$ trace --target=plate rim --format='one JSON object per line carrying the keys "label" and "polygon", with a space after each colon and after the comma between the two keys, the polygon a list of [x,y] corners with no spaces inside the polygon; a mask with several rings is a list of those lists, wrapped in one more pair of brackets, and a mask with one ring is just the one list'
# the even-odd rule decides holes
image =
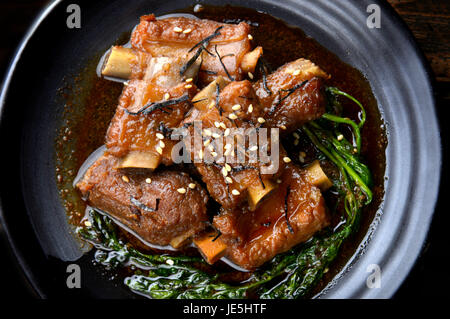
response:
{"label": "plate rim", "polygon": [[[48,3],[36,16],[19,43],[14,53],[6,70],[5,75],[2,80],[2,85],[0,91],[0,126],[2,125],[4,113],[5,103],[7,98],[9,87],[18,63],[30,40],[41,24],[57,5],[64,0],[53,0]],[[27,286],[30,291],[37,295],[42,299],[46,299],[46,295],[38,285],[33,272],[25,261],[22,254],[17,247],[15,241],[12,237],[4,217],[2,199],[0,196],[0,221],[2,228],[3,236],[6,239],[13,256],[13,260],[20,268]]]}

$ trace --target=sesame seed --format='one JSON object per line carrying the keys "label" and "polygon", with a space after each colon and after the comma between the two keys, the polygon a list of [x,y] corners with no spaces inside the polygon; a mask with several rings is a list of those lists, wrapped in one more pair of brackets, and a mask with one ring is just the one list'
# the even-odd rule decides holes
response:
{"label": "sesame seed", "polygon": [[301,71],[300,70],[296,70],[291,74],[295,76],[296,76],[300,74]]}
{"label": "sesame seed", "polygon": [[189,28],[185,30],[182,32],[185,34],[191,33],[190,32],[193,30]]}
{"label": "sesame seed", "polygon": [[211,154],[213,157],[217,157],[219,155],[214,151],[212,151]]}
{"label": "sesame seed", "polygon": [[183,188],[178,188],[177,191],[178,192],[181,194],[185,194],[186,193],[186,189],[182,187]]}
{"label": "sesame seed", "polygon": [[341,134],[337,136],[338,141],[340,141],[345,137]]}
{"label": "sesame seed", "polygon": [[253,146],[248,149],[251,151],[256,151],[258,148],[258,146],[256,145]]}
{"label": "sesame seed", "polygon": [[220,122],[220,123],[220,127],[224,129],[228,129],[227,128],[225,124],[226,123]]}
{"label": "sesame seed", "polygon": [[304,163],[305,160],[303,156],[299,155],[299,161],[302,163]]}
{"label": "sesame seed", "polygon": [[208,106],[209,109],[212,109],[214,106],[215,105],[215,101],[212,101]]}
{"label": "sesame seed", "polygon": [[232,151],[233,150],[229,149],[225,151],[224,154],[226,156],[228,156]]}
{"label": "sesame seed", "polygon": [[306,157],[306,153],[302,151],[299,153],[301,155],[299,156]]}
{"label": "sesame seed", "polygon": [[227,176],[225,179],[227,183],[232,183],[233,181],[231,177]]}
{"label": "sesame seed", "polygon": [[296,132],[294,132],[293,135],[296,139],[299,139],[300,137],[298,133]]}
{"label": "sesame seed", "polygon": [[248,34],[248,38],[249,40],[253,40],[253,36],[250,34]]}
{"label": "sesame seed", "polygon": [[236,196],[241,194],[240,193],[238,190],[234,189],[232,190],[232,194]]}
{"label": "sesame seed", "polygon": [[358,151],[355,147],[353,150],[354,153],[357,153]]}
{"label": "sesame seed", "polygon": [[261,117],[260,116],[257,120],[258,122],[262,124],[265,123],[265,119]]}
{"label": "sesame seed", "polygon": [[203,159],[203,152],[201,149],[198,154],[199,159]]}
{"label": "sesame seed", "polygon": [[187,89],[192,88],[192,84],[189,84],[185,85],[185,88]]}
{"label": "sesame seed", "polygon": [[166,259],[166,263],[171,266],[174,265],[174,261],[172,259],[168,259],[167,261]]}
{"label": "sesame seed", "polygon": [[295,139],[294,142],[294,146],[297,146],[299,143],[299,139]]}
{"label": "sesame seed", "polygon": [[92,224],[90,221],[87,220],[84,222],[85,226],[89,227],[93,225]]}
{"label": "sesame seed", "polygon": [[248,72],[248,76],[250,79],[254,79],[254,77],[252,73],[250,72]]}
{"label": "sesame seed", "polygon": [[276,180],[277,184],[281,184],[282,182],[282,180],[280,179],[278,179]]}
{"label": "sesame seed", "polygon": [[193,78],[188,78],[184,81],[187,83],[194,81],[193,80]]}
{"label": "sesame seed", "polygon": [[220,123],[217,121],[215,121],[214,124],[216,127],[217,128],[221,127],[220,126]]}
{"label": "sesame seed", "polygon": [[208,148],[210,151],[214,151],[214,149],[213,145],[209,145]]}
{"label": "sesame seed", "polygon": [[165,143],[161,140],[159,141],[159,145],[162,149],[163,148],[165,147]]}
{"label": "sesame seed", "polygon": [[281,125],[280,127],[282,130],[286,130],[287,129],[285,125]]}
{"label": "sesame seed", "polygon": [[232,110],[237,111],[241,109],[241,105],[237,104],[233,106],[232,105]]}
{"label": "sesame seed", "polygon": [[212,135],[213,139],[214,137],[215,139],[220,138],[221,135],[217,133],[213,133]]}
{"label": "sesame seed", "polygon": [[231,172],[232,169],[230,165],[226,163],[225,166],[226,170],[229,172]]}
{"label": "sesame seed", "polygon": [[223,147],[227,150],[231,148],[231,144],[227,143],[227,144]]}
{"label": "sesame seed", "polygon": [[183,28],[182,30],[181,28],[177,26],[175,27],[174,27],[173,31],[178,33],[183,32]]}
{"label": "sesame seed", "polygon": [[145,182],[148,184],[150,184],[152,182],[151,178],[146,178]]}
{"label": "sesame seed", "polygon": [[196,188],[196,184],[194,183],[189,183],[188,187],[192,189],[195,189]]}
{"label": "sesame seed", "polygon": [[252,113],[253,109],[253,105],[251,103],[248,107],[248,112],[251,113]]}
{"label": "sesame seed", "polygon": [[224,134],[225,138],[226,137],[230,134],[230,129],[228,128],[226,128]]}
{"label": "sesame seed", "polygon": [[208,146],[211,142],[210,138],[209,140],[208,138],[203,144],[204,146]]}
{"label": "sesame seed", "polygon": [[156,137],[159,139],[164,139],[164,135],[160,133],[156,133]]}
{"label": "sesame seed", "polygon": [[221,170],[222,175],[226,177],[228,174],[228,172],[226,168],[224,166]]}
{"label": "sesame seed", "polygon": [[208,129],[204,129],[203,131],[204,135],[209,136],[213,135],[212,134],[212,132]]}
{"label": "sesame seed", "polygon": [[288,157],[284,157],[283,160],[286,164],[287,163],[291,162],[291,159]]}
{"label": "sesame seed", "polygon": [[161,155],[163,152],[162,148],[161,148],[159,145],[156,149],[157,152]]}
{"label": "sesame seed", "polygon": [[229,113],[229,117],[232,121],[233,120],[237,119],[237,115],[233,113],[231,113],[230,115]]}
{"label": "sesame seed", "polygon": [[170,98],[170,94],[169,93],[165,93],[164,98],[164,100],[168,100]]}
{"label": "sesame seed", "polygon": [[129,178],[125,175],[123,175],[122,178],[123,181],[127,183],[130,182]]}

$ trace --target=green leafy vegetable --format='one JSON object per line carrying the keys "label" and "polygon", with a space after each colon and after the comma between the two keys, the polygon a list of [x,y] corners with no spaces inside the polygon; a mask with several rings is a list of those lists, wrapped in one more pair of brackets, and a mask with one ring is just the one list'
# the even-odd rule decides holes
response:
{"label": "green leafy vegetable", "polygon": [[115,268],[119,266],[123,266],[129,264],[133,264],[139,267],[146,268],[154,267],[158,266],[162,263],[168,263],[176,265],[187,263],[203,262],[203,259],[199,257],[175,256],[160,254],[153,255],[145,254],[119,240],[117,236],[116,227],[114,223],[110,218],[91,209],[89,213],[89,218],[90,226],[87,226],[78,228],[78,233],[86,240],[91,243],[97,248],[108,253],[96,254],[97,261],[107,266]]}

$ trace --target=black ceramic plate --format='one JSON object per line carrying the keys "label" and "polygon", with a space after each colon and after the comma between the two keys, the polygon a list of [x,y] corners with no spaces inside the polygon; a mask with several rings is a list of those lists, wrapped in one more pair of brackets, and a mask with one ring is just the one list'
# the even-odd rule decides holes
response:
{"label": "black ceramic plate", "polygon": [[[320,296],[324,298],[387,298],[392,296],[412,267],[423,245],[431,220],[438,190],[441,160],[440,140],[428,70],[424,65],[424,60],[411,35],[399,18],[385,2],[372,0],[337,1],[319,0],[227,0],[228,4],[248,7],[263,11],[299,27],[345,61],[363,72],[369,81],[385,121],[388,135],[387,159],[384,201],[360,247],[348,263]],[[66,24],[68,1],[56,1],[47,7],[33,25],[19,48],[6,77],[1,95],[2,184],[0,182],[2,222],[14,252],[33,289],[42,297],[69,296],[77,295],[107,298],[134,297],[121,283],[106,280],[86,257],[76,261],[83,269],[82,288],[69,290],[66,286],[66,265],[81,256],[78,242],[70,234],[63,208],[60,203],[54,175],[54,139],[61,120],[62,106],[57,103],[56,93],[65,75],[71,74],[85,64],[94,52],[104,51],[123,33],[132,29],[140,15],[152,12],[158,15],[193,4],[188,0],[172,0],[160,1],[144,0],[79,2],[82,15],[82,29],[67,29]],[[369,29],[366,25],[368,4],[378,4],[381,9],[381,29]],[[369,289],[365,283],[372,263],[381,267],[381,288]],[[204,1],[210,4],[223,5],[223,0]]]}

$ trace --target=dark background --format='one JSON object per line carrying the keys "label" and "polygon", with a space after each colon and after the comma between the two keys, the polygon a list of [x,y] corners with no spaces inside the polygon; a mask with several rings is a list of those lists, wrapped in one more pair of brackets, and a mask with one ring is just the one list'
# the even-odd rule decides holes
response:
{"label": "dark background", "polygon": [[[448,238],[449,212],[444,202],[444,194],[449,190],[447,160],[448,162],[448,125],[445,121],[450,105],[450,0],[388,0],[406,22],[416,38],[430,65],[434,74],[436,103],[441,128],[442,144],[444,148],[443,167],[439,200],[436,208],[435,215],[425,246],[413,270],[395,296],[396,299],[407,300],[411,298],[444,298],[449,293],[443,293],[441,288],[447,288],[450,283],[446,259],[449,254],[448,247],[449,242]],[[18,44],[37,14],[48,2],[43,0],[0,0],[0,28],[1,32],[0,49],[0,80],[5,72]],[[8,245],[2,235],[0,242],[0,249],[3,253],[0,262],[0,273],[2,277],[2,299],[34,298],[16,264]]]}

